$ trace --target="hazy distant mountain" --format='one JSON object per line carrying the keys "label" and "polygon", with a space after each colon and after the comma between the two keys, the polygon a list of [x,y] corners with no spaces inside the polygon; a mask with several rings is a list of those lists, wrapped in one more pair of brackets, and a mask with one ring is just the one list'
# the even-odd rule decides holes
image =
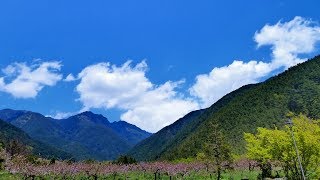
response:
{"label": "hazy distant mountain", "polygon": [[[161,130],[157,133],[138,144],[128,153],[140,160],[168,159],[169,160],[189,157],[193,157],[202,150],[206,136],[211,129],[206,128],[209,121],[217,122],[222,131],[231,145],[234,153],[243,153],[245,144],[243,138],[243,132],[255,132],[257,127],[264,127],[271,128],[283,126],[288,112],[292,112],[297,114],[302,113],[312,118],[320,118],[320,55],[315,58],[291,68],[286,71],[259,84],[245,86],[225,96],[201,113],[194,112],[186,116],[178,121],[189,121],[184,123],[185,125],[177,127],[175,123]],[[173,131],[177,132],[170,134]]]}
{"label": "hazy distant mountain", "polygon": [[138,128],[137,127],[127,123],[119,122],[110,123],[104,116],[95,114],[91,112],[86,112],[64,119],[58,120],[43,116],[41,114],[28,111],[20,111],[5,109],[0,111],[0,118],[1,118],[15,126],[20,128],[27,133],[33,138],[40,141],[61,149],[73,155],[75,159],[81,160],[84,159],[109,160],[115,158],[121,154],[125,153],[135,144],[151,134]]}

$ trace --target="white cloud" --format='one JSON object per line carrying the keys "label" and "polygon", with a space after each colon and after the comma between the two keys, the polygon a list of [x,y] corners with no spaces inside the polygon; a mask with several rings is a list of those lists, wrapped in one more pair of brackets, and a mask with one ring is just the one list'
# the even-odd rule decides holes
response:
{"label": "white cloud", "polygon": [[257,43],[259,47],[266,45],[271,45],[272,53],[273,58],[271,64],[274,68],[278,68],[283,66],[287,68],[302,62],[307,59],[301,59],[297,56],[300,54],[304,54],[314,52],[316,43],[320,41],[320,28],[317,23],[311,21],[300,17],[295,17],[294,19],[288,22],[279,22],[274,25],[265,25],[260,31],[256,32],[254,38]]}
{"label": "white cloud", "polygon": [[209,74],[202,74],[197,76],[195,84],[190,89],[190,94],[200,99],[202,107],[208,107],[226,94],[244,85],[259,82],[263,76],[264,77],[272,72],[281,68],[288,68],[292,66],[305,61],[306,59],[299,58],[299,54],[305,54],[313,52],[316,44],[320,39],[320,27],[315,23],[309,20],[307,20],[301,17],[295,17],[294,19],[288,22],[279,22],[274,25],[266,25],[259,31],[255,33],[254,38],[259,47],[266,45],[271,45],[272,55],[272,59],[268,62],[263,62],[251,61],[247,62],[239,61],[234,61],[231,65],[213,69]]}
{"label": "white cloud", "polygon": [[[0,91],[8,93],[17,98],[32,98],[36,97],[39,92],[46,86],[53,86],[62,79],[62,75],[57,72],[60,71],[62,65],[56,61],[50,62],[43,62],[39,64],[35,64],[31,66],[28,66],[24,63],[15,63],[8,66],[2,70],[5,75],[4,77],[0,77]],[[6,79],[11,82],[6,83]]]}
{"label": "white cloud", "polygon": [[196,82],[190,89],[190,94],[197,97],[200,99],[202,107],[207,107],[218,100],[222,97],[227,93],[237,89],[245,84],[256,83],[260,80],[258,79],[265,76],[271,71],[270,65],[268,63],[253,61],[246,63],[242,61],[235,61],[228,66],[223,67],[219,68],[215,68],[208,74],[201,74],[196,77]]}
{"label": "white cloud", "polygon": [[2,76],[0,79],[0,91],[4,91],[5,89],[4,90],[5,86],[4,79]]}
{"label": "white cloud", "polygon": [[128,109],[128,111],[121,115],[121,119],[144,128],[149,131],[154,132],[166,126],[171,124],[175,121],[191,111],[199,108],[197,103],[193,100],[182,97],[179,97],[178,93],[174,90],[183,82],[166,82],[166,83],[158,87],[148,91],[144,93],[142,97],[136,100],[136,102],[132,103]]}
{"label": "white cloud", "polygon": [[165,84],[158,86],[154,85],[145,75],[147,68],[147,64],[143,61],[132,68],[130,60],[119,67],[118,67],[109,63],[100,63],[86,67],[78,76],[80,82],[76,89],[80,95],[79,101],[83,102],[83,110],[87,110],[93,108],[103,108],[107,109],[116,108],[126,111],[121,115],[121,119],[134,124],[150,132],[155,132],[162,128],[166,125],[170,124],[187,113],[198,108],[198,104],[190,99],[185,98],[174,90],[183,82],[166,82]]}
{"label": "white cloud", "polygon": [[69,74],[64,80],[65,82],[69,82],[77,80],[78,79],[74,77],[73,74]]}
{"label": "white cloud", "polygon": [[80,100],[84,105],[84,110],[92,108],[110,108],[118,106],[126,106],[131,103],[136,101],[142,93],[147,91],[153,86],[151,82],[145,77],[145,71],[147,66],[145,62],[140,62],[137,66],[132,68],[130,65],[130,61],[129,61],[120,67],[112,66],[108,63],[101,63],[86,67],[77,77],[82,80],[76,89],[80,94]]}
{"label": "white cloud", "polygon": [[46,115],[46,117],[49,117],[60,120],[60,119],[64,119],[69,117],[75,114],[76,114],[78,113],[70,112],[57,112],[53,115]]}
{"label": "white cloud", "polygon": [[2,69],[2,72],[7,76],[12,76],[16,71],[16,67],[13,65],[8,65],[6,68]]}

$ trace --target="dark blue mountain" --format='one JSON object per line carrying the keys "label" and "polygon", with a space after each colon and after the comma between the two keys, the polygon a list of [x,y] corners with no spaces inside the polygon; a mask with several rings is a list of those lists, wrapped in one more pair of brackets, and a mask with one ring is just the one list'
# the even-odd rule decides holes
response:
{"label": "dark blue mountain", "polygon": [[88,111],[70,117],[66,119],[57,120],[49,117],[46,117],[38,113],[27,111],[20,111],[8,109],[0,110],[0,118],[23,130],[34,139],[58,148],[71,154],[77,160],[89,159],[102,160],[109,160],[114,159],[120,155],[125,153],[136,144],[142,140],[150,136],[151,134],[142,130],[135,126],[125,122],[116,122],[110,123],[106,117]]}

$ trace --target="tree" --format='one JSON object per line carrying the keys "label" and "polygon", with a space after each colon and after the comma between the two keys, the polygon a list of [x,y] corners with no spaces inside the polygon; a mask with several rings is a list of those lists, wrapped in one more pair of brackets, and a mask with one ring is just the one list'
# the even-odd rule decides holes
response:
{"label": "tree", "polygon": [[136,164],[137,162],[135,158],[134,160],[134,158],[127,155],[120,155],[114,163],[117,164],[122,164],[120,165],[127,164]]}
{"label": "tree", "polygon": [[208,122],[207,126],[210,131],[208,132],[204,150],[204,155],[206,159],[213,162],[214,167],[217,174],[217,180],[221,179],[221,175],[222,171],[230,167],[231,160],[232,160],[231,156],[231,152],[230,148],[221,131],[218,124],[212,121]]}
{"label": "tree", "polygon": [[4,145],[5,144],[0,141],[0,171],[3,170],[4,170],[5,156]]}
{"label": "tree", "polygon": [[[263,177],[271,174],[266,172],[271,169],[270,162],[273,161],[279,161],[287,177],[301,177],[301,173],[298,165],[297,154],[296,154],[290,128],[289,126],[285,126],[282,130],[276,128],[272,130],[264,128],[258,128],[256,134],[246,133],[245,132],[244,137],[247,143],[246,147],[247,149],[247,156],[251,159],[255,160],[259,162]],[[293,118],[293,126],[291,127],[296,141],[303,168],[308,178],[320,178],[320,126],[319,121],[309,119],[305,116],[301,115]]]}
{"label": "tree", "polygon": [[9,154],[11,158],[12,157],[16,155],[25,155],[30,154],[28,147],[26,146],[18,140],[14,139],[15,140],[11,140],[8,145],[6,149],[6,150]]}

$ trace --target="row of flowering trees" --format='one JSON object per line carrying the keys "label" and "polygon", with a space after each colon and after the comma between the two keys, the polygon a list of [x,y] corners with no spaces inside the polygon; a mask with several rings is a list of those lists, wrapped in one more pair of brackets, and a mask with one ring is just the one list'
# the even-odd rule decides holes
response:
{"label": "row of flowering trees", "polygon": [[[49,162],[51,161],[44,160],[39,164],[34,164],[29,162],[22,156],[15,156],[14,158],[6,157],[5,166],[6,170],[13,174],[19,175],[25,179],[47,178],[70,179],[77,179],[77,177],[83,177],[89,179],[99,179],[105,177],[115,179],[119,179],[119,177],[130,177],[131,173],[136,173],[140,175],[140,178],[150,179],[150,174],[153,179],[160,179],[164,176],[168,177],[171,179],[181,178],[183,179],[188,176],[195,174],[212,177],[214,179],[214,173],[217,173],[215,165],[211,163],[209,166],[205,163],[196,162],[192,163],[181,163],[159,162],[152,162],[144,163],[144,162],[133,164],[115,164],[108,162],[103,163],[101,162],[92,162],[88,163],[82,162],[77,162],[57,161],[54,163]],[[245,160],[234,163],[233,168],[236,169],[242,169],[247,168],[256,162]]]}
{"label": "row of flowering trees", "polygon": [[76,162],[72,162],[74,163],[56,161],[54,164],[46,163],[38,164],[38,165],[27,162],[23,157],[16,157],[12,160],[7,160],[5,166],[6,170],[13,174],[18,174],[22,176],[26,179],[29,178],[33,179],[36,177],[58,177],[63,179],[66,178],[74,178],[78,176],[84,176],[88,178],[96,179],[107,176],[116,178],[119,175],[127,175],[133,172],[137,172],[145,174],[154,174],[155,178],[165,175],[171,177],[183,177],[187,175],[191,172],[198,172],[203,171],[207,168],[204,164],[200,163],[181,163],[175,164],[166,162],[162,162],[142,163],[122,165],[109,163],[100,163],[96,162],[92,163]]}

